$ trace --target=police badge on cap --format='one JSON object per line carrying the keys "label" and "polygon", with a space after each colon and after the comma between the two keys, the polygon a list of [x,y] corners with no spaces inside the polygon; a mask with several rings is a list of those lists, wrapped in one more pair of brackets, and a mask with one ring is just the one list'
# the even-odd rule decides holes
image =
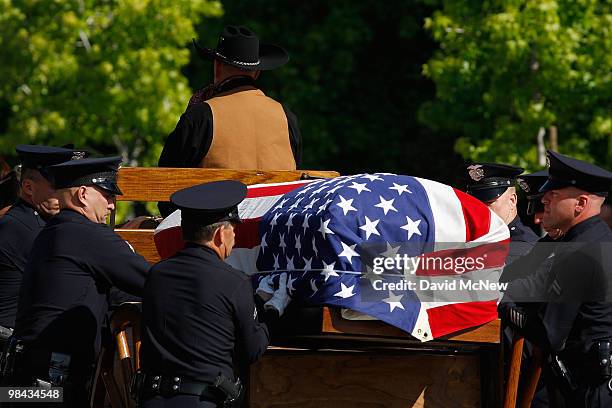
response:
{"label": "police badge on cap", "polygon": [[71,161],[48,167],[54,178],[56,189],[93,185],[97,186],[113,194],[123,195],[117,184],[117,177],[118,171],[121,161],[121,157],[111,157],[107,158],[90,158]]}
{"label": "police badge on cap", "polygon": [[471,195],[484,202],[489,202],[496,199],[500,196],[510,187],[514,185],[515,178],[525,170],[519,167],[510,165],[493,163],[475,163],[466,166],[467,178],[466,192]]}

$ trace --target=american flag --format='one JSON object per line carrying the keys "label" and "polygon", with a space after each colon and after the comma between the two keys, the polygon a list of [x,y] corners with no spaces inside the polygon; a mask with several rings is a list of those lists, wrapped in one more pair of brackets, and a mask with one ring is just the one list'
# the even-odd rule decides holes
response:
{"label": "american flag", "polygon": [[[294,300],[305,304],[341,307],[362,318],[376,318],[398,327],[423,341],[488,322],[496,318],[496,296],[492,295],[484,301],[441,301],[434,299],[429,291],[407,290],[374,290],[374,281],[382,277],[372,273],[371,259],[376,256],[393,257],[404,254],[412,258],[425,254],[453,254],[453,245],[473,243],[468,251],[477,252],[486,244],[507,242],[509,235],[506,225],[478,200],[449,186],[421,178],[384,173],[373,173],[310,181],[249,186],[247,198],[239,207],[240,216],[246,221],[236,231],[237,243],[228,263],[252,275],[255,285],[264,276],[288,272],[288,291]],[[180,239],[180,210],[167,218],[156,230],[155,240],[162,259],[168,257],[183,245]],[[433,280],[449,275],[456,276],[456,271],[425,271],[420,269],[413,271],[416,276],[429,274]],[[487,271],[503,266],[503,257],[492,257],[487,262]],[[405,271],[397,271],[397,275],[390,274],[384,277],[387,282],[405,278]],[[465,275],[476,273],[468,270]]]}

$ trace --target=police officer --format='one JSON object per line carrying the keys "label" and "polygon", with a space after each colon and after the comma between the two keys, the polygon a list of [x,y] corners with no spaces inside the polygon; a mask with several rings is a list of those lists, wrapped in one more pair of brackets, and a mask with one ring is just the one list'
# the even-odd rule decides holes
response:
{"label": "police officer", "polygon": [[567,407],[612,407],[612,395],[610,358],[612,337],[612,232],[599,216],[602,205],[612,182],[612,173],[591,164],[554,152],[549,151],[549,178],[540,191],[544,193],[541,201],[544,205],[543,228],[559,228],[564,235],[556,246],[549,277],[545,291],[547,298],[545,303],[519,303],[508,310],[505,318],[524,333],[526,338],[538,345],[549,355],[550,364],[545,371],[545,378],[549,391],[549,396],[553,405],[565,400]]}
{"label": "police officer", "polygon": [[109,158],[85,159],[55,165],[48,168],[54,180],[60,212],[51,219],[36,238],[24,273],[13,340],[14,351],[21,349],[8,385],[30,386],[34,383],[63,385],[66,407],[87,407],[87,387],[100,346],[102,321],[107,309],[107,297],[112,286],[140,297],[149,265],[142,257],[134,253],[128,244],[104,223],[115,204],[115,196],[121,193],[115,181],[121,158]]}
{"label": "police officer", "polygon": [[[143,298],[143,320],[142,365],[144,374],[141,378],[140,394],[143,407],[216,407],[238,397],[241,388],[237,382],[236,367],[246,370],[249,364],[257,360],[266,349],[270,337],[268,324],[282,313],[289,302],[286,290],[286,276],[282,277],[279,287],[259,314],[255,304],[251,280],[242,272],[223,262],[230,254],[234,245],[234,226],[239,220],[237,205],[246,197],[246,186],[236,181],[220,181],[204,184],[178,191],[171,196],[171,202],[182,210],[181,224],[183,237],[188,243],[187,247],[172,257],[155,265],[147,278]],[[232,406],[239,406],[236,400]]]}
{"label": "police officer", "polygon": [[517,207],[518,199],[515,186],[516,177],[523,173],[523,169],[519,167],[510,165],[493,163],[474,163],[466,167],[467,177],[467,185],[466,192],[483,202],[507,224],[510,231],[511,243],[506,261],[507,265],[529,251],[538,237],[531,229],[523,225],[518,214]]}
{"label": "police officer", "polygon": [[21,165],[21,190],[19,194],[19,198],[0,221],[0,338],[5,337],[14,327],[20,285],[33,241],[48,219],[59,211],[58,203],[54,195],[55,191],[50,179],[48,166],[84,157],[87,152],[64,148],[44,146],[18,145],[16,149]]}

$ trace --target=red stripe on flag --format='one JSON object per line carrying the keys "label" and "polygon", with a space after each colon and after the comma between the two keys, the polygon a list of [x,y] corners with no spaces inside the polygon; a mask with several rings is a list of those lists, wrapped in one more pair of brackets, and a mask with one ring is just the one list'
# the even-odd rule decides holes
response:
{"label": "red stripe on flag", "polygon": [[466,242],[473,241],[489,233],[491,226],[491,216],[489,208],[485,206],[478,200],[474,197],[454,188],[453,189],[461,204],[466,226]]}
{"label": "red stripe on flag", "polygon": [[437,338],[457,331],[487,323],[497,318],[497,304],[495,300],[489,301],[462,303],[446,305],[428,309],[427,312],[429,319],[429,323],[433,338]]}
{"label": "red stripe on flag", "polygon": [[286,183],[268,186],[264,185],[260,186],[249,186],[247,192],[246,198],[256,198],[266,196],[273,196],[282,195],[294,190],[306,184],[308,184],[313,180],[304,180],[306,181],[298,182]]}

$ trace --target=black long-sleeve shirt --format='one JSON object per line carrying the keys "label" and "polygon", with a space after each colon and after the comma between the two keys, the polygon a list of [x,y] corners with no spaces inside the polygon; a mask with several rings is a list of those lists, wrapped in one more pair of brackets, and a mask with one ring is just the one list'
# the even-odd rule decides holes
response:
{"label": "black long-sleeve shirt", "polygon": [[262,355],[269,343],[269,331],[267,325],[259,320],[250,279],[243,273],[222,262],[212,249],[194,244],[190,244],[174,256],[155,265],[147,278],[143,299],[143,337],[142,350],[144,371],[152,375],[164,375],[190,378],[194,381],[212,382],[220,372],[229,378],[235,378],[234,367],[252,363]]}

